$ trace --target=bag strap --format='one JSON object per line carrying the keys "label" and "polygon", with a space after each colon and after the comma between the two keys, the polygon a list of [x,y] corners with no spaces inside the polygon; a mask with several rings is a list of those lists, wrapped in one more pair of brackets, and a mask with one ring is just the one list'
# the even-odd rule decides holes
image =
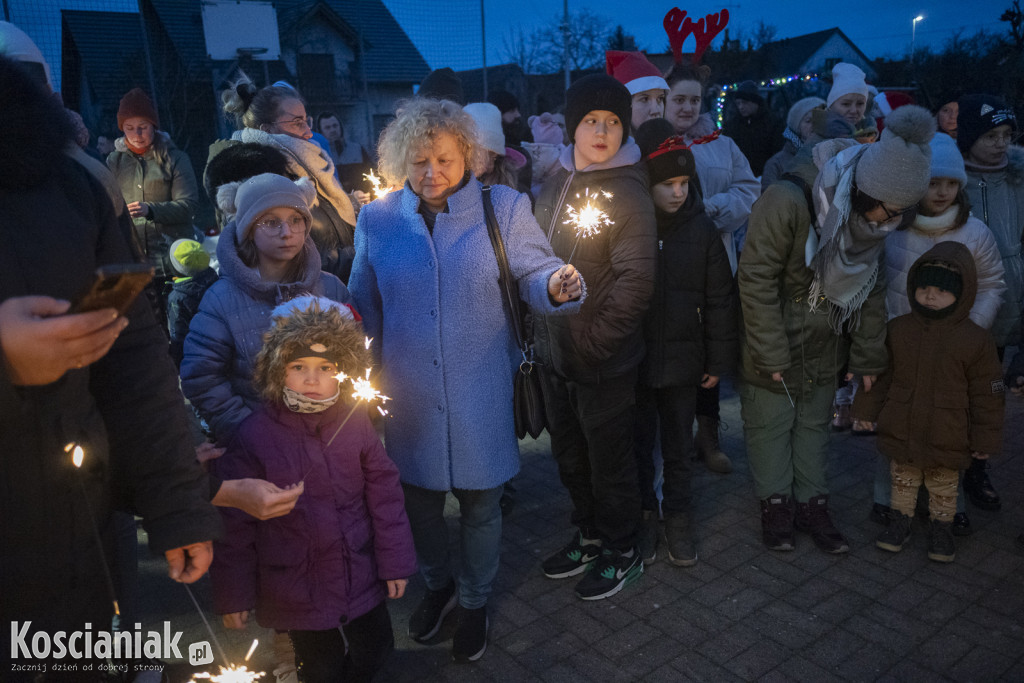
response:
{"label": "bag strap", "polygon": [[816,214],[814,207],[811,188],[803,178],[796,174],[787,172],[780,176],[780,180],[789,182],[795,185],[801,189],[804,195],[810,217],[811,225],[815,232],[820,232],[817,225]]}
{"label": "bag strap", "polygon": [[523,322],[519,313],[519,305],[518,287],[512,276],[503,240],[500,233],[490,194],[491,186],[485,186],[481,188],[482,201],[490,238],[499,268],[499,281],[504,292],[517,345],[523,351],[525,361],[529,351],[523,330]]}

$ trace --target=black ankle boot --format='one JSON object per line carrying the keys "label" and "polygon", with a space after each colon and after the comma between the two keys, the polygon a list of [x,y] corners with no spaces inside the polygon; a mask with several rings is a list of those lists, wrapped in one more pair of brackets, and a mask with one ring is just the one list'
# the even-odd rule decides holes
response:
{"label": "black ankle boot", "polygon": [[848,552],[849,548],[847,541],[832,522],[828,509],[828,495],[822,494],[811,498],[805,503],[798,503],[795,521],[795,528],[810,535],[818,548],[828,553],[835,554]]}
{"label": "black ankle boot", "polygon": [[787,495],[777,494],[760,501],[762,533],[765,546],[771,550],[784,551],[790,551],[795,548],[794,537],[794,516],[792,499]]}
{"label": "black ankle boot", "polygon": [[999,495],[992,485],[987,474],[987,462],[983,460],[973,459],[970,465],[964,474],[963,485],[964,490],[972,504],[983,510],[998,510],[1002,507]]}

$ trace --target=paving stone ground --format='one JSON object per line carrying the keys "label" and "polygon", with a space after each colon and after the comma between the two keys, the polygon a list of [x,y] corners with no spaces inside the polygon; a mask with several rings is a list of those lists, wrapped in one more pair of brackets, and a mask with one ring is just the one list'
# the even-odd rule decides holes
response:
{"label": "paving stone ground", "polygon": [[[521,442],[523,472],[516,478],[517,502],[504,524],[501,568],[489,606],[490,636],[486,654],[477,664],[455,665],[450,659],[450,624],[428,646],[412,642],[405,633],[407,620],[423,592],[423,582],[415,576],[404,599],[390,603],[397,648],[378,680],[393,683],[420,681],[817,681],[1024,681],[1024,555],[1013,542],[1024,529],[1024,401],[1008,399],[1004,454],[992,462],[990,473],[1004,503],[999,513],[967,508],[976,533],[958,541],[956,562],[945,566],[926,559],[925,523],[916,519],[911,540],[900,554],[885,553],[873,545],[880,528],[869,520],[875,438],[839,434],[832,437],[829,470],[832,510],[851,547],[849,554],[830,557],[815,548],[807,535],[798,535],[795,552],[770,552],[761,545],[758,512],[744,450],[738,396],[728,388],[723,394],[724,448],[733,458],[734,473],[722,477],[698,467],[694,485],[700,561],[694,568],[676,568],[660,557],[637,583],[603,601],[585,602],[573,596],[573,580],[554,581],[542,576],[540,562],[570,538],[569,500],[559,482],[546,437]],[[183,644],[209,638],[183,587],[166,580],[159,562],[148,558],[141,565],[142,611],[146,625],[168,620],[184,633]],[[255,637],[261,639],[252,663],[270,672],[271,632],[251,626],[245,633],[225,632],[211,613],[208,578],[194,589],[230,659],[240,660]],[[182,665],[169,672],[172,680],[188,679]],[[450,526],[456,532],[457,507],[449,506]]]}

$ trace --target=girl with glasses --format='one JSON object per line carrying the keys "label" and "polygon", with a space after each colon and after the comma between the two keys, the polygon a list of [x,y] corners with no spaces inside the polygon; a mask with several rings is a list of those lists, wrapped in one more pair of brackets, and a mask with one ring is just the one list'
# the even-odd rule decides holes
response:
{"label": "girl with glasses", "polygon": [[211,145],[210,161],[228,146],[240,143],[255,143],[281,151],[286,155],[290,172],[298,177],[312,179],[317,199],[310,211],[312,217],[311,236],[320,255],[323,269],[347,281],[352,262],[356,205],[339,182],[331,155],[313,141],[305,104],[299,93],[286,85],[279,84],[258,88],[244,73],[240,73],[239,79],[222,94],[223,108],[235,121],[239,128],[228,141],[219,141]]}

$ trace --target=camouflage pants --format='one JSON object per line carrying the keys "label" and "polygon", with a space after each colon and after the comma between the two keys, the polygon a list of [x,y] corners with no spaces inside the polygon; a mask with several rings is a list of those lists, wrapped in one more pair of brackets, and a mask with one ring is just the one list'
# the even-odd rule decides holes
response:
{"label": "camouflage pants", "polygon": [[929,512],[932,519],[947,522],[951,522],[956,510],[957,487],[959,476],[958,470],[942,467],[936,467],[923,469],[891,461],[892,490],[891,497],[891,508],[909,516],[914,516],[918,490],[923,481],[929,495]]}

